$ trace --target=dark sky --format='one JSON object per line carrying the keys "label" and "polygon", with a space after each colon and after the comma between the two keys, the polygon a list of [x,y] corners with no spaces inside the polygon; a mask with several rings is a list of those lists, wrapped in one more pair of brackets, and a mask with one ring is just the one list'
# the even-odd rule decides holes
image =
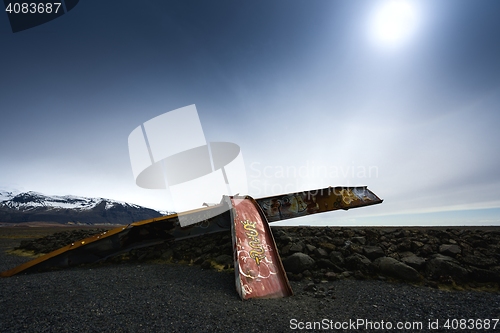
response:
{"label": "dark sky", "polygon": [[[207,141],[227,141],[239,144],[246,164],[250,195],[278,194],[286,189],[302,190],[331,185],[366,185],[385,200],[383,205],[366,208],[366,214],[378,214],[500,207],[500,156],[498,147],[500,116],[500,1],[407,1],[409,13],[380,14],[391,1],[205,1],[129,1],[109,2],[84,0],[62,17],[28,30],[12,34],[6,14],[0,16],[1,61],[0,92],[1,129],[0,134],[0,188],[38,191],[50,194],[69,194],[108,197],[166,210],[162,192],[137,188],[130,166],[127,139],[132,130],[149,119],[178,108],[196,103]],[[299,176],[293,171],[307,170]]]}

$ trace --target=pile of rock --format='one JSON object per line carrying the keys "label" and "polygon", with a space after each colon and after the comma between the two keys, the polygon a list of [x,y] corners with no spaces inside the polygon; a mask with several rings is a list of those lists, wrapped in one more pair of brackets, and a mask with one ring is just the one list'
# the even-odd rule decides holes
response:
{"label": "pile of rock", "polygon": [[[436,286],[441,284],[477,286],[486,283],[497,287],[500,282],[500,228],[389,228],[289,227],[272,227],[273,233],[285,269],[290,280],[300,280],[307,279],[315,282],[348,278],[367,279],[365,278],[393,279]],[[204,268],[233,269],[232,242],[230,232],[214,234],[135,250],[112,260],[148,260],[155,259],[200,265]],[[84,230],[79,234],[71,235],[60,233],[32,242],[21,243],[21,248],[41,252],[49,252],[76,240],[87,237],[92,231]]]}
{"label": "pile of rock", "polygon": [[104,229],[83,229],[81,230],[73,230],[60,232],[40,238],[33,240],[25,240],[21,241],[19,247],[15,248],[18,250],[23,250],[32,252],[36,254],[47,253],[54,251],[60,248],[70,244],[76,241],[84,239],[96,234],[101,233],[108,230]]}
{"label": "pile of rock", "polygon": [[[365,278],[393,279],[436,286],[442,284],[475,286],[484,283],[496,285],[500,282],[500,228],[350,228],[316,227],[272,227],[273,232],[284,267],[290,280],[308,279],[315,282],[348,278],[367,279]],[[203,265],[203,267],[232,268],[232,245],[229,233],[221,233],[133,251],[129,257],[143,260],[160,258],[176,262],[184,262]]]}
{"label": "pile of rock", "polygon": [[425,282],[431,285],[439,283],[460,284],[500,282],[500,230],[492,228],[483,230],[477,229],[452,228],[446,229],[426,228],[399,229],[395,228],[284,228],[275,230],[274,234],[286,270],[290,278],[299,280],[306,277],[318,280],[323,279],[333,280],[352,276],[356,278],[379,277],[388,277],[413,282]]}

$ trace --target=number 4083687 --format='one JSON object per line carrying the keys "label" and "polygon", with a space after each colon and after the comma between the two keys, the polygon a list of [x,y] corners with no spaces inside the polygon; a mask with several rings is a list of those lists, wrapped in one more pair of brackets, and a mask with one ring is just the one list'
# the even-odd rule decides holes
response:
{"label": "number 4083687", "polygon": [[49,14],[54,13],[58,13],[59,9],[60,9],[61,3],[53,3],[47,2],[49,3],[9,3],[6,7],[6,12],[10,13],[19,14],[41,14],[45,13]]}

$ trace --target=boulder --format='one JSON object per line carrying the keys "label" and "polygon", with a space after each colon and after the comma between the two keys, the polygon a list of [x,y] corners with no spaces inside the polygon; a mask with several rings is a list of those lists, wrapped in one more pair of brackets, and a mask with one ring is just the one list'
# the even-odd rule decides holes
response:
{"label": "boulder", "polygon": [[416,251],[425,245],[423,244],[425,243],[423,243],[419,241],[411,241],[411,249],[412,251]]}
{"label": "boulder", "polygon": [[475,267],[471,267],[471,279],[476,282],[500,282],[500,274],[497,272],[490,270],[483,269]]}
{"label": "boulder", "polygon": [[322,248],[316,248],[314,251],[314,253],[317,257],[322,258],[327,258],[328,256],[328,252]]}
{"label": "boulder", "polygon": [[335,266],[330,260],[323,258],[316,261],[316,266],[319,268],[327,268],[331,269],[335,268]]}
{"label": "boulder", "polygon": [[304,250],[304,246],[302,242],[299,242],[292,244],[289,250],[292,253],[302,252]]}
{"label": "boulder", "polygon": [[363,255],[356,253],[354,253],[345,259],[345,266],[349,269],[355,271],[353,270],[358,270],[363,272],[367,272],[371,271],[371,262],[368,258]]}
{"label": "boulder", "polygon": [[366,238],[364,237],[354,237],[353,236],[352,241],[357,243],[361,245],[365,245],[366,243]]}
{"label": "boulder", "polygon": [[226,267],[229,267],[233,265],[233,257],[229,255],[225,254],[224,254],[217,256],[215,259],[216,263],[217,263]]}
{"label": "boulder", "polygon": [[391,276],[408,281],[416,282],[420,280],[421,278],[420,274],[413,268],[393,258],[387,257],[380,257],[374,261],[374,265],[378,270],[382,274]]}
{"label": "boulder", "polygon": [[331,242],[333,244],[337,246],[337,247],[341,246],[340,247],[345,245],[345,240],[341,238],[340,238],[336,237],[338,238],[333,238]]}
{"label": "boulder", "polygon": [[424,265],[426,261],[424,258],[415,255],[411,255],[402,258],[401,261],[407,265],[415,269],[421,269]]}
{"label": "boulder", "polygon": [[456,255],[461,253],[461,249],[458,245],[454,244],[442,244],[439,248],[439,252],[444,255],[447,256],[455,257]]}
{"label": "boulder", "polygon": [[332,251],[336,250],[336,245],[330,242],[322,242],[318,244],[318,247],[320,247],[329,252]]}
{"label": "boulder", "polygon": [[284,244],[287,244],[291,242],[292,240],[292,238],[285,233],[287,232],[277,229],[279,230],[273,230],[273,235],[276,241],[276,242],[280,242]]}
{"label": "boulder", "polygon": [[306,248],[308,252],[313,253],[314,251],[315,249],[316,251],[316,247],[310,244],[306,244]]}
{"label": "boulder", "polygon": [[426,267],[426,272],[428,276],[432,279],[437,280],[444,276],[450,276],[454,281],[464,282],[468,280],[469,276],[469,272],[465,268],[461,267],[457,261],[449,256],[445,256],[440,254],[432,255],[432,259],[427,262]]}
{"label": "boulder", "polygon": [[425,244],[422,248],[420,248],[418,252],[420,255],[427,256],[433,253],[434,251],[432,247],[433,246],[429,244]]}
{"label": "boulder", "polygon": [[298,252],[287,257],[282,260],[283,265],[286,271],[297,274],[309,269],[313,267],[315,263],[314,259],[306,254]]}
{"label": "boulder", "polygon": [[470,254],[472,255],[467,255],[465,256],[461,259],[464,263],[478,267],[483,268],[488,268],[488,267],[496,265],[497,261],[496,262],[495,258],[490,257],[486,257],[478,255],[474,255]]}
{"label": "boulder", "polygon": [[365,256],[371,260],[374,260],[380,257],[386,256],[383,250],[378,246],[366,246],[363,248],[363,252]]}
{"label": "boulder", "polygon": [[344,258],[341,252],[336,251],[332,251],[330,254],[330,261],[335,264],[338,265],[343,265],[344,263]]}

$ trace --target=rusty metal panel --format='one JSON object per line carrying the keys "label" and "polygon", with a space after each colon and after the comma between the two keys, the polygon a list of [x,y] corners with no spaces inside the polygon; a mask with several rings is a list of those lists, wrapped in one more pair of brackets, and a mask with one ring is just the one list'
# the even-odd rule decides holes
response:
{"label": "rusty metal panel", "polygon": [[241,298],[244,300],[252,298],[275,298],[291,296],[293,293],[283,267],[281,261],[273,236],[266,219],[260,210],[256,202],[251,197],[232,197],[230,200],[233,207],[232,212],[232,233],[235,268],[236,288]]}
{"label": "rusty metal panel", "polygon": [[[225,203],[219,205],[182,213],[184,217],[192,213],[191,219],[202,221],[181,229],[178,214],[140,221],[80,240],[6,271],[0,273],[0,277],[8,277],[23,272],[41,271],[54,268],[61,268],[96,262],[127,252],[133,249],[155,245],[160,243],[194,237],[201,235],[230,230],[230,218],[229,207],[222,208]],[[218,211],[219,215],[214,216],[213,211]],[[207,214],[207,210],[212,212]]]}
{"label": "rusty metal panel", "polygon": [[256,199],[257,202],[263,211],[270,223],[278,221],[319,213],[341,209],[346,210],[354,208],[378,204],[384,201],[379,198],[365,186],[359,186],[357,187],[330,187],[322,189],[280,195]]}

